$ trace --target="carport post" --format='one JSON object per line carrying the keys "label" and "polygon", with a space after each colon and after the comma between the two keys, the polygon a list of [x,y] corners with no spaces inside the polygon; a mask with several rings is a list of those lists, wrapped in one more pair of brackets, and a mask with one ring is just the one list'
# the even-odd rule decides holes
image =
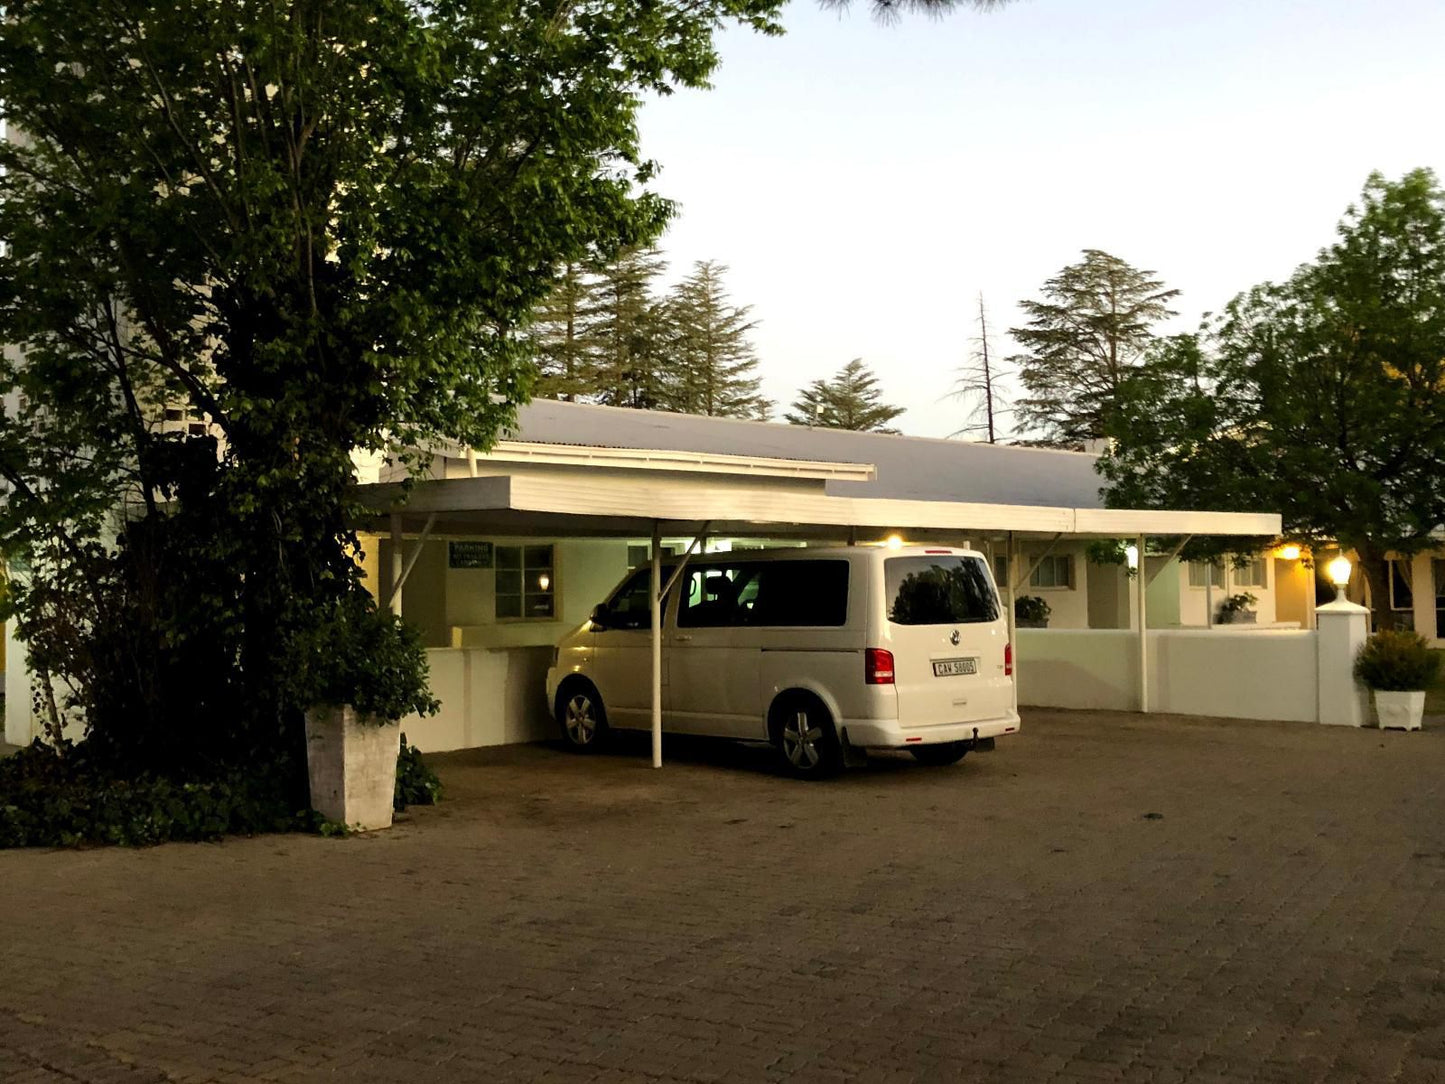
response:
{"label": "carport post", "polygon": [[1020,654],[1017,634],[1015,600],[1017,589],[1015,579],[1018,575],[1017,556],[1014,532],[1009,530],[1006,550],[1007,590],[1006,610],[1008,643],[1012,652],[1013,670],[1012,695],[1013,701],[1013,710],[1017,713],[1019,701],[1018,692]]}
{"label": "carport post", "polygon": [[1138,617],[1139,700],[1139,709],[1141,713],[1149,713],[1148,652],[1146,602],[1148,581],[1145,557],[1145,536],[1141,534],[1136,538],[1137,565],[1136,572],[1136,590]]}
{"label": "carport post", "polygon": [[650,609],[651,637],[651,714],[652,760],[654,769],[662,766],[662,675],[661,606],[662,600],[660,523],[654,521],[651,545],[651,570]]}
{"label": "carport post", "polygon": [[391,590],[390,606],[391,612],[399,618],[402,614],[403,545],[402,516],[394,512],[390,518],[391,558]]}

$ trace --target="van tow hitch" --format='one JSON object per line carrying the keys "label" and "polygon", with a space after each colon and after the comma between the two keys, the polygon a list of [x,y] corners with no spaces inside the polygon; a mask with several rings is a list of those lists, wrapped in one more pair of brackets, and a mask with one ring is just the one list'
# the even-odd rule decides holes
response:
{"label": "van tow hitch", "polygon": [[976,752],[991,752],[995,750],[996,743],[993,737],[978,738],[978,728],[974,726],[972,739],[969,743],[969,750]]}

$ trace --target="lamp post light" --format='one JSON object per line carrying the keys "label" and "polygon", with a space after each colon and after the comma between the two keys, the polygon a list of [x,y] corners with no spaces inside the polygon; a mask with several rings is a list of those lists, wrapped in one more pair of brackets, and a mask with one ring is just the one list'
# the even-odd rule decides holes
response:
{"label": "lamp post light", "polygon": [[1336,602],[1345,602],[1345,589],[1348,584],[1352,570],[1352,565],[1349,559],[1342,554],[1329,562],[1326,568],[1327,574],[1336,591]]}

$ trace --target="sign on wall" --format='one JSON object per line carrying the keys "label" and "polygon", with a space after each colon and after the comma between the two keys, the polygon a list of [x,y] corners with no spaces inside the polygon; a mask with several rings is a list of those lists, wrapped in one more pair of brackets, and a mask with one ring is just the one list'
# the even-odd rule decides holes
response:
{"label": "sign on wall", "polygon": [[494,548],[492,542],[466,541],[451,541],[448,545],[449,569],[490,569],[494,567]]}

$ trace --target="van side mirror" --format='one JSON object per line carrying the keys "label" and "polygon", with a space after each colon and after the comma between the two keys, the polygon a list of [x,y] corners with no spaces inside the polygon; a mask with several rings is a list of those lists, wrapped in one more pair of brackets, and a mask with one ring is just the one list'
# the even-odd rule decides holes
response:
{"label": "van side mirror", "polygon": [[600,629],[604,629],[608,627],[612,615],[609,609],[605,603],[600,603],[591,611],[590,620],[593,626]]}

